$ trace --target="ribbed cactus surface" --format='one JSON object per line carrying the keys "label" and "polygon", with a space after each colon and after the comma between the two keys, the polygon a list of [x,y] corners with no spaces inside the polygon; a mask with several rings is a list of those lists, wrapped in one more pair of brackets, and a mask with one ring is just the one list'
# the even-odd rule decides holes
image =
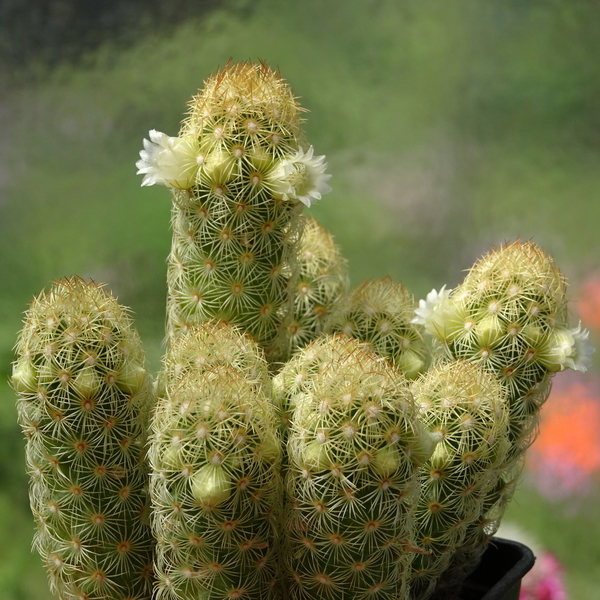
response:
{"label": "ribbed cactus surface", "polygon": [[412,390],[423,424],[440,439],[433,454],[419,472],[421,488],[415,516],[416,522],[416,544],[422,550],[413,561],[410,582],[410,596],[412,600],[425,600],[431,596],[439,576],[446,570],[458,548],[471,545],[472,540],[465,539],[471,523],[477,522],[484,509],[484,501],[499,479],[508,452],[508,411],[503,388],[494,376],[465,361],[454,361],[429,371],[412,385]]}
{"label": "ribbed cactus surface", "polygon": [[347,599],[374,597],[400,599],[406,597],[406,584],[414,537],[412,512],[418,495],[417,463],[422,463],[430,455],[434,445],[428,433],[418,421],[416,408],[405,378],[382,358],[378,358],[355,340],[339,336],[329,336],[313,343],[299,353],[282,371],[280,382],[286,395],[286,381],[293,382],[284,400],[292,414],[287,448],[289,464],[285,479],[287,498],[285,530],[287,537],[285,573],[289,597],[300,599],[332,598]]}
{"label": "ribbed cactus surface", "polygon": [[[152,435],[149,453],[151,465],[152,528],[157,541],[157,599],[205,600],[242,598],[253,599],[277,598],[278,589],[277,530],[280,524],[282,493],[280,471],[281,447],[278,416],[264,389],[266,364],[257,346],[232,328],[209,325],[198,328],[195,335],[178,339],[171,347],[165,361],[163,392],[159,398],[152,422]],[[224,358],[234,352],[238,355],[227,365]],[[194,367],[193,353],[198,357],[198,366]]]}
{"label": "ribbed cactus surface", "polygon": [[18,406],[19,421],[26,436],[26,459],[31,480],[30,499],[36,525],[35,546],[43,558],[53,591],[63,600],[141,600],[151,598],[153,543],[148,520],[147,467],[145,456],[147,416],[152,399],[150,382],[145,369],[143,349],[128,312],[102,288],[79,279],[58,281],[51,290],[34,299],[26,313],[24,326],[17,343],[18,358],[14,365],[12,384],[19,395]]}

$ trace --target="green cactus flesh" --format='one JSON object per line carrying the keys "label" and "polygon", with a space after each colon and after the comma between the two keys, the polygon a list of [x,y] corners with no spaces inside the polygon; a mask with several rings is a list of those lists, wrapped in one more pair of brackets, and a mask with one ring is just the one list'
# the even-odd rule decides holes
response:
{"label": "green cactus flesh", "polygon": [[280,395],[286,397],[286,382],[291,382],[289,398],[283,400],[291,412],[290,433],[288,443],[289,466],[285,478],[287,500],[285,528],[287,539],[285,569],[289,598],[336,598],[405,598],[408,569],[412,555],[408,550],[414,545],[412,512],[418,493],[416,462],[422,464],[432,452],[434,445],[429,434],[417,419],[417,412],[405,378],[384,359],[377,357],[355,340],[340,336],[327,336],[306,347],[283,369],[279,381]]}
{"label": "green cactus flesh", "polygon": [[192,336],[173,345],[166,360],[164,396],[159,397],[152,423],[152,436],[149,454],[152,468],[150,489],[153,509],[152,524],[157,543],[157,599],[269,599],[277,596],[277,530],[280,524],[282,493],[280,470],[281,450],[278,416],[263,387],[266,364],[252,377],[244,365],[257,365],[258,347],[248,348],[248,359],[239,358],[240,367],[223,364],[222,357],[204,362],[200,369],[188,369],[178,372],[172,366],[188,363],[194,348],[199,357],[207,358],[207,346],[219,351],[219,345],[228,352],[239,343],[239,333],[232,330],[233,339],[228,342],[223,327],[211,330],[219,343],[206,343],[211,334],[205,332],[203,341]]}
{"label": "green cactus flesh", "polygon": [[13,385],[18,394],[18,418],[26,437],[26,459],[31,480],[30,500],[37,527],[35,545],[45,564],[53,591],[63,600],[143,600],[151,597],[153,542],[148,521],[147,477],[148,469],[145,457],[146,422],[151,400],[151,385],[145,369],[141,344],[128,312],[100,287],[79,279],[58,281],[51,290],[34,299],[26,313],[25,323],[17,343],[18,358],[14,366]]}
{"label": "green cactus flesh", "polygon": [[413,384],[412,391],[420,412],[421,420],[429,430],[441,438],[432,456],[420,471],[421,491],[416,511],[416,542],[423,552],[417,554],[412,565],[410,596],[414,600],[425,600],[431,596],[438,578],[447,568],[457,549],[469,544],[470,540],[465,540],[469,524],[477,522],[484,509],[484,500],[498,480],[500,471],[504,464],[508,447],[508,413],[502,386],[492,375],[465,361],[455,361],[431,370]]}
{"label": "green cactus flesh", "polygon": [[367,280],[353,291],[343,315],[335,329],[370,345],[373,351],[387,358],[409,379],[414,379],[425,370],[427,350],[423,337],[423,328],[419,325],[411,323],[416,305],[415,298],[399,283],[395,283],[391,278],[387,277],[379,280]]}
{"label": "green cactus flesh", "polygon": [[198,172],[189,189],[172,189],[173,204],[172,219],[173,241],[168,263],[168,309],[167,334],[169,341],[189,325],[213,319],[221,319],[243,328],[267,351],[272,360],[281,359],[279,350],[274,345],[279,326],[291,308],[290,282],[300,234],[301,202],[286,196],[281,187],[282,179],[290,169],[300,169],[302,165],[290,166],[290,161],[301,148],[306,149],[300,118],[302,111],[284,80],[264,64],[236,63],[213,75],[190,104],[189,116],[183,123],[179,138],[192,139],[198,148]]}

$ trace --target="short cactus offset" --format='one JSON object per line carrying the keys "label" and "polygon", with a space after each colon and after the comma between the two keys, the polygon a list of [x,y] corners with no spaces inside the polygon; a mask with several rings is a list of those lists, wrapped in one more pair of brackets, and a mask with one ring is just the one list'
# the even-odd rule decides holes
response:
{"label": "short cactus offset", "polygon": [[418,553],[413,562],[410,583],[410,596],[412,600],[425,600],[431,596],[439,576],[445,571],[458,548],[471,542],[465,539],[469,524],[478,520],[482,512],[485,499],[499,478],[508,451],[508,412],[502,387],[494,376],[465,361],[454,361],[429,371],[412,385],[412,391],[423,423],[441,439],[432,456],[420,471],[421,490],[416,512],[416,543],[425,553]]}
{"label": "short cactus offset", "polygon": [[367,280],[352,292],[348,304],[335,329],[370,345],[374,352],[388,358],[408,379],[414,379],[425,370],[428,351],[423,338],[423,326],[411,322],[417,305],[414,296],[407,291],[401,283],[395,283],[391,278],[387,277],[379,280]]}
{"label": "short cactus offset", "polygon": [[347,263],[330,233],[313,218],[308,218],[304,227],[297,260],[297,275],[293,292],[293,311],[283,323],[282,341],[288,343],[288,355],[306,345],[320,335],[330,333],[348,294],[349,281]]}
{"label": "short cactus offset", "polygon": [[[384,359],[378,358],[356,341],[340,336],[330,336],[317,341],[300,352],[291,362],[292,378],[296,380],[305,354],[310,371],[317,362],[321,367],[298,384],[303,390],[292,389],[293,403],[288,449],[290,463],[285,482],[288,500],[286,524],[287,544],[286,572],[289,597],[297,599],[328,598],[350,599],[371,597],[401,599],[406,597],[406,583],[413,542],[412,511],[418,495],[417,464],[422,464],[433,451],[434,441],[418,420],[416,409],[405,378]],[[281,377],[285,392],[286,366]]]}
{"label": "short cactus offset", "polygon": [[34,299],[26,314],[25,324],[17,343],[18,358],[14,365],[12,384],[19,395],[18,406],[19,420],[27,439],[26,454],[31,481],[30,500],[37,527],[35,545],[44,561],[53,591],[63,600],[139,600],[151,598],[153,542],[148,521],[147,477],[148,471],[145,454],[147,415],[152,400],[151,385],[144,366],[144,356],[140,341],[127,311],[99,286],[79,279],[58,281],[51,290]]}
{"label": "short cactus offset", "polygon": [[[262,599],[275,598],[277,593],[277,527],[280,523],[282,492],[280,473],[281,447],[278,431],[279,419],[263,388],[266,363],[256,361],[260,350],[247,344],[245,357],[240,344],[240,334],[229,328],[231,336],[228,340],[226,328],[209,326],[198,330],[199,335],[179,339],[171,348],[165,361],[164,396],[159,397],[152,423],[152,436],[149,454],[152,467],[151,492],[153,510],[152,525],[157,542],[157,577],[156,598],[181,600],[243,598]],[[177,366],[189,364],[193,352],[197,353],[201,368],[177,370]],[[223,363],[223,357],[235,347],[240,355],[229,365]],[[255,369],[256,377],[249,375]]]}
{"label": "short cactus offset", "polygon": [[301,230],[299,217],[303,203],[309,206],[329,190],[323,157],[313,156],[313,149],[305,140],[301,127],[302,111],[284,80],[264,63],[234,63],[210,77],[199,94],[192,99],[188,118],[183,122],[179,136],[174,139],[153,130],[138,163],[139,172],[145,175],[143,185],[164,184],[172,189],[173,209],[172,216],[173,242],[168,264],[168,308],[167,339],[171,340],[190,324],[216,319],[223,319],[243,328],[268,352],[271,360],[281,360],[286,348],[275,347],[277,333],[283,319],[291,310],[290,282],[294,275],[294,264]]}

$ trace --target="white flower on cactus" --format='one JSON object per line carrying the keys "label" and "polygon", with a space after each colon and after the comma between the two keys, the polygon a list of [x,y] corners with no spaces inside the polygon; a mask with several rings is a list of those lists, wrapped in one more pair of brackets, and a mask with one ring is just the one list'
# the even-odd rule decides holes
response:
{"label": "white flower on cactus", "polygon": [[314,150],[311,145],[305,153],[301,148],[291,157],[282,161],[274,178],[273,192],[282,196],[284,200],[295,199],[300,201],[309,207],[327,193],[331,191],[331,187],[327,183],[332,176],[325,173],[326,166],[325,156],[313,156]]}
{"label": "white flower on cactus", "polygon": [[447,290],[445,284],[438,292],[434,289],[427,295],[425,300],[419,300],[419,307],[415,309],[416,316],[412,319],[412,323],[424,325],[426,330],[431,334],[437,337],[441,336],[444,330],[445,312],[451,302],[449,298],[452,289]]}
{"label": "white flower on cactus", "polygon": [[137,174],[144,174],[141,186],[147,186],[158,184],[178,189],[187,189],[193,186],[199,166],[198,158],[199,150],[198,141],[195,136],[173,137],[152,129],[149,133],[150,140],[144,139],[144,148],[140,153],[141,159],[135,164],[138,168]]}
{"label": "white flower on cactus", "polygon": [[559,329],[551,332],[545,345],[547,350],[540,355],[540,362],[553,371],[560,371],[570,368],[574,370],[585,372],[592,364],[591,355],[595,350],[592,346],[587,343],[589,336],[589,331],[581,328],[581,321],[576,329]]}
{"label": "white flower on cactus", "polygon": [[571,349],[571,353],[567,360],[567,366],[572,369],[577,371],[586,372],[589,367],[591,367],[592,361],[591,355],[595,352],[595,348],[588,343],[589,335],[589,331],[586,329],[582,329],[580,320],[577,328],[571,330],[573,340],[573,344]]}

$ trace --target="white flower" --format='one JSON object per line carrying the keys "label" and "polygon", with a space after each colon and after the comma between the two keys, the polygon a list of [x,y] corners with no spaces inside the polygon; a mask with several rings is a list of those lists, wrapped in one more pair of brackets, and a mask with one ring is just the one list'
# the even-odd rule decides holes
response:
{"label": "white flower", "polygon": [[577,371],[586,372],[592,363],[591,355],[595,352],[595,348],[587,343],[589,338],[589,331],[581,328],[581,320],[576,328],[571,331],[573,339],[573,344],[571,349],[571,353],[566,362],[566,366],[571,368]]}
{"label": "white flower", "polygon": [[591,356],[595,349],[587,343],[589,336],[589,331],[581,328],[581,321],[576,329],[561,329],[551,332],[547,344],[548,352],[542,352],[539,361],[550,369],[555,371],[564,370],[568,368],[579,371],[585,372],[591,366],[592,362]]}
{"label": "white flower", "polygon": [[332,177],[324,172],[328,164],[324,162],[325,156],[313,156],[314,150],[311,145],[306,153],[300,148],[294,156],[283,160],[279,167],[273,189],[275,193],[281,194],[284,200],[291,198],[299,200],[309,207],[332,189],[326,182]]}
{"label": "white flower", "polygon": [[172,137],[152,129],[149,133],[150,140],[144,139],[144,148],[140,153],[141,159],[135,164],[138,168],[137,174],[145,174],[141,186],[147,186],[158,184],[179,189],[189,189],[193,184],[199,167],[198,158],[199,148],[196,136]]}
{"label": "white flower", "polygon": [[449,297],[452,289],[446,290],[445,284],[439,292],[434,289],[428,294],[425,300],[419,300],[419,307],[415,309],[416,317],[412,318],[412,323],[424,325],[427,331],[433,335],[439,336],[444,329],[445,314],[444,314],[450,303]]}

